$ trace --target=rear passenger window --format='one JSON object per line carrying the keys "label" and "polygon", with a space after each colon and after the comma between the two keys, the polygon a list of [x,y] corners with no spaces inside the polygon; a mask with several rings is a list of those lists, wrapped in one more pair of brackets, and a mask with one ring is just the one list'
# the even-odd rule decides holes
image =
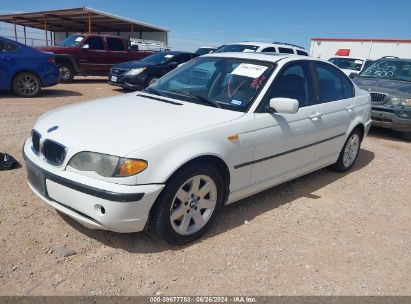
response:
{"label": "rear passenger window", "polygon": [[104,46],[103,39],[100,37],[89,37],[85,43],[84,41],[84,44],[88,44],[90,50],[104,50]]}
{"label": "rear passenger window", "polygon": [[107,38],[108,49],[112,51],[124,51],[124,45],[122,40],[117,38]]}
{"label": "rear passenger window", "polygon": [[353,87],[351,83],[345,75],[341,72],[335,68],[329,65],[316,63],[316,71],[319,83],[319,97],[321,103],[326,102],[334,101],[353,97]]}
{"label": "rear passenger window", "polygon": [[294,53],[293,49],[281,47],[279,47],[279,53],[281,53],[294,54]]}
{"label": "rear passenger window", "polygon": [[308,56],[308,53],[304,51],[298,50],[296,50],[297,54],[300,55],[304,56]]}
{"label": "rear passenger window", "polygon": [[264,49],[263,48],[262,52],[276,52],[276,51],[275,47],[268,47]]}
{"label": "rear passenger window", "polygon": [[298,62],[287,65],[276,78],[269,94],[268,100],[277,97],[283,97],[287,98],[296,99],[299,101],[299,107],[307,106],[313,104],[313,96],[311,82],[310,71],[309,66],[307,62]]}
{"label": "rear passenger window", "polygon": [[17,44],[11,43],[7,41],[4,41],[0,40],[0,52],[12,52],[17,51],[19,47],[18,46]]}

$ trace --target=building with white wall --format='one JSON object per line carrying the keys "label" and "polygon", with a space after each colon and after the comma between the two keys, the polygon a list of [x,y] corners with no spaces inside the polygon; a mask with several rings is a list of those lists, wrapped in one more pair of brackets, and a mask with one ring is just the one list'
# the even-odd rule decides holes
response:
{"label": "building with white wall", "polygon": [[394,56],[402,58],[411,58],[411,40],[380,39],[343,38],[312,38],[311,43],[310,52],[311,56],[327,60],[331,57],[335,57],[337,52],[341,49],[345,51],[340,51],[340,55],[346,55],[352,57],[371,59],[377,59],[386,56]]}

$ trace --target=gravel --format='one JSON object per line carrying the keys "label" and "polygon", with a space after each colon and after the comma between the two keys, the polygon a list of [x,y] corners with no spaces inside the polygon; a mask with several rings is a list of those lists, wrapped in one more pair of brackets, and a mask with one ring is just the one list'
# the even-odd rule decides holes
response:
{"label": "gravel", "polygon": [[[23,164],[21,169],[0,172],[0,238],[1,242],[0,277],[0,295],[147,295],[161,294],[180,295],[387,295],[411,295],[411,267],[411,143],[403,141],[395,132],[376,129],[365,139],[357,163],[349,174],[340,174],[324,169],[271,189],[224,208],[209,232],[199,241],[185,247],[174,247],[161,243],[145,233],[121,234],[87,229],[68,217],[59,214],[34,195],[27,185],[21,149],[36,119],[43,113],[58,107],[101,97],[123,94],[121,90],[108,86],[103,78],[80,78],[75,83],[45,89],[41,98],[25,99],[0,92],[0,151],[9,153]],[[71,258],[59,258],[59,247],[76,248],[77,254]]]}

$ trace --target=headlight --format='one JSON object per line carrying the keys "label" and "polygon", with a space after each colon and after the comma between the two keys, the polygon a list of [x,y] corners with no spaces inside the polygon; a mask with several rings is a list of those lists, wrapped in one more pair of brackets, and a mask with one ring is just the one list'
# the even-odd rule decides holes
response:
{"label": "headlight", "polygon": [[81,171],[92,171],[104,177],[125,177],[137,174],[143,171],[147,168],[148,164],[146,161],[142,160],[124,158],[103,154],[92,152],[80,152],[73,157],[69,162],[68,166],[69,166]]}
{"label": "headlight", "polygon": [[143,72],[147,69],[147,67],[143,67],[143,68],[132,69],[124,74],[127,75],[132,76],[137,75]]}
{"label": "headlight", "polygon": [[411,107],[411,98],[403,98],[393,97],[388,100],[388,103],[392,105],[402,106]]}

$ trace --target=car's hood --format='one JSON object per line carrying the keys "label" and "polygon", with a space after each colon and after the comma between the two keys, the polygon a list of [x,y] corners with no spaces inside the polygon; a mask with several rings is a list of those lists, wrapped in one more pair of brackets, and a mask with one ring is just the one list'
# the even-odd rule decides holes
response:
{"label": "car's hood", "polygon": [[134,69],[151,66],[157,65],[156,64],[149,62],[131,61],[127,62],[124,62],[116,65],[112,68],[129,69]]}
{"label": "car's hood", "polygon": [[384,93],[391,96],[398,97],[411,97],[411,82],[399,81],[395,80],[383,79],[379,79],[363,77],[357,77],[353,80],[360,88],[370,92],[375,92]]}
{"label": "car's hood", "polygon": [[[178,105],[157,100],[166,98],[142,93],[131,93],[122,96],[118,96],[82,103],[61,108],[45,114],[38,120],[34,128],[41,133],[43,139],[48,138],[67,146],[69,154],[81,151],[91,151],[120,156],[125,156],[132,152],[156,143],[215,125],[239,118],[244,113],[215,108],[186,102],[174,101],[182,104]],[[147,98],[143,96],[150,96],[156,99]]]}

